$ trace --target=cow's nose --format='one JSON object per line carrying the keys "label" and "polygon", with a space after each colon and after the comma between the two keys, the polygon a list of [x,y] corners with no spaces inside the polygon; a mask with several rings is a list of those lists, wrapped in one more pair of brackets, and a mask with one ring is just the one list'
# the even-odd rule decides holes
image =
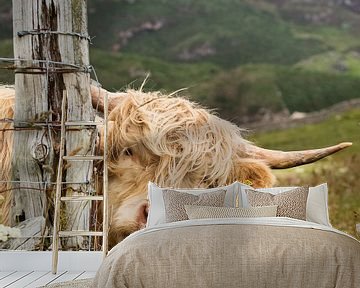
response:
{"label": "cow's nose", "polygon": [[147,201],[140,204],[137,209],[136,218],[136,222],[138,223],[139,227],[144,228],[147,222],[148,213],[149,209],[149,205]]}

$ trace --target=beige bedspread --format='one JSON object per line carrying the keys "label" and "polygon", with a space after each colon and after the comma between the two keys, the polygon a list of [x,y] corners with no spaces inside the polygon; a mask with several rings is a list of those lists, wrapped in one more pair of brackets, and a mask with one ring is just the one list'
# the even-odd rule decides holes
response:
{"label": "beige bedspread", "polygon": [[360,243],[352,238],[334,232],[300,227],[284,227],[248,224],[217,224],[215,225],[176,226],[139,234],[124,241],[116,246],[107,257],[100,268],[93,283],[93,287],[224,287],[304,287],[319,288],[323,287],[354,288],[360,288]]}

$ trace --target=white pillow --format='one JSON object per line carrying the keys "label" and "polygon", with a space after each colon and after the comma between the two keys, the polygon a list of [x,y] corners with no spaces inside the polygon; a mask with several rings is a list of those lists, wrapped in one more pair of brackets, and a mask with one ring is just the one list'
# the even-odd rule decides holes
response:
{"label": "white pillow", "polygon": [[[320,224],[332,227],[329,220],[328,207],[328,188],[326,183],[324,183],[314,187],[310,187],[307,201],[306,212],[306,221],[314,222]],[[250,186],[240,183],[240,193],[239,198],[241,205],[240,207],[249,207],[247,197],[245,191],[247,189],[254,189]],[[275,195],[293,189],[297,187],[273,187],[271,188],[265,188],[255,189],[257,191],[270,193]]]}
{"label": "white pillow", "polygon": [[276,217],[277,211],[277,205],[269,206],[243,208],[220,207],[208,206],[184,205],[184,207],[189,219],[195,219],[218,218],[239,218],[262,217]]}
{"label": "white pillow", "polygon": [[146,227],[152,227],[159,224],[166,223],[165,211],[165,207],[163,197],[163,191],[170,189],[181,192],[189,193],[194,195],[198,195],[203,193],[207,193],[215,191],[219,191],[221,189],[226,191],[224,206],[227,207],[235,207],[235,201],[239,194],[240,183],[236,182],[227,186],[218,187],[214,188],[207,189],[203,188],[194,189],[186,188],[177,189],[171,188],[160,188],[155,184],[149,181],[148,186],[148,197],[150,206],[147,221]]}

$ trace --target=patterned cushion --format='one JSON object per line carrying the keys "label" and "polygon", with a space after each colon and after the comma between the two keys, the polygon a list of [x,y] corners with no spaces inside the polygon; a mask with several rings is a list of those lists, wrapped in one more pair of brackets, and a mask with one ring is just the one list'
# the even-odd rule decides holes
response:
{"label": "patterned cushion", "polygon": [[308,187],[300,187],[292,190],[275,195],[269,193],[259,192],[254,190],[248,189],[245,191],[247,195],[250,206],[261,206],[278,205],[277,216],[284,217],[288,217],[302,220],[306,220],[306,210],[307,200],[309,189]]}
{"label": "patterned cushion", "polygon": [[221,207],[199,206],[189,205],[185,205],[185,209],[189,219],[193,219],[216,218],[233,218],[237,217],[241,218],[256,217],[275,217],[277,213],[277,205],[259,207],[241,208]]}
{"label": "patterned cushion", "polygon": [[195,195],[183,192],[179,192],[174,190],[166,190],[163,192],[163,196],[165,207],[165,214],[166,222],[172,222],[185,220],[189,220],[184,206],[187,205],[217,206],[224,206],[224,203],[226,192],[225,190],[221,190],[213,192],[205,193],[199,195]]}
{"label": "patterned cushion", "polygon": [[[169,189],[191,194],[195,195],[199,195],[205,193],[213,192],[221,190],[225,190],[226,194],[223,206],[230,207],[235,207],[235,201],[240,189],[239,183],[235,182],[231,184],[226,186],[222,186],[214,188],[188,188],[160,187],[150,181],[148,184],[148,197],[150,205],[148,217],[146,227],[152,227],[166,222],[165,211],[165,206],[163,198],[163,192]],[[241,203],[238,204],[241,205]]]}

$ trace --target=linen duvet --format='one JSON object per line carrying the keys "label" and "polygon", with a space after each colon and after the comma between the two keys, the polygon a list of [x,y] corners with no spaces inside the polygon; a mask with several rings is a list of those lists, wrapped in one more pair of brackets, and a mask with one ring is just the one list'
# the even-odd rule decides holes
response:
{"label": "linen duvet", "polygon": [[250,287],[320,287],[356,288],[360,287],[360,243],[355,239],[333,228],[315,223],[283,217],[264,217],[260,218],[237,218],[188,220],[163,224],[150,228],[146,228],[131,235],[112,249],[102,264],[93,282],[93,287]]}

